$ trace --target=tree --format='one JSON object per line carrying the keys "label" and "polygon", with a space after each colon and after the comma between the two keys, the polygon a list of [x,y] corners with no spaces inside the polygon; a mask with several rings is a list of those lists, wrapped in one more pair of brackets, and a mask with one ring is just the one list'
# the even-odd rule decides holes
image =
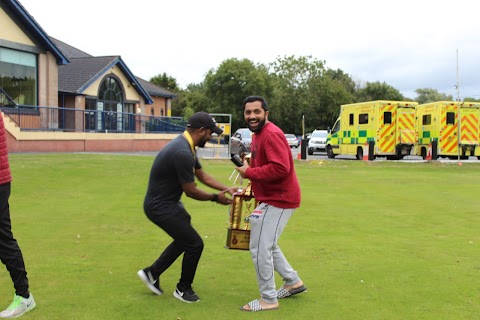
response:
{"label": "tree", "polygon": [[291,56],[277,59],[271,66],[272,78],[274,78],[274,97],[271,108],[271,118],[286,132],[298,134],[302,133],[302,119],[305,115],[305,127],[306,133],[315,129],[322,129],[332,125],[338,115],[338,111],[341,104],[352,102],[355,89],[355,82],[341,70],[325,69],[325,62],[308,56],[297,57]]}
{"label": "tree", "polygon": [[404,101],[403,95],[396,89],[389,85],[384,82],[382,83],[378,82],[367,82],[365,86],[361,88],[357,89],[356,98],[357,102],[362,102],[379,100]]}
{"label": "tree", "polygon": [[309,97],[310,100],[309,104],[311,112],[307,111],[306,114],[309,115],[308,128],[311,129],[325,129],[329,127],[332,127],[340,112],[340,105],[345,104],[352,103],[354,95],[350,90],[351,88],[345,86],[343,82],[339,79],[332,79],[326,72],[325,75],[321,78],[312,82]]}
{"label": "tree", "polygon": [[247,96],[254,95],[259,95],[263,96],[268,100],[272,95],[272,89],[271,80],[267,68],[261,64],[255,64],[251,61],[247,59],[240,60],[235,58],[224,60],[217,69],[211,69],[207,74],[204,81],[205,96],[210,103],[210,105],[207,111],[211,113],[224,113],[232,115],[232,129],[234,132],[237,128],[245,126],[243,114],[243,101]]}
{"label": "tree", "polygon": [[311,101],[318,100],[311,95],[315,92],[310,91],[312,83],[321,78],[325,68],[324,66],[325,62],[308,56],[285,56],[283,57],[277,57],[276,61],[270,64],[271,75],[274,80],[274,95],[271,103],[269,120],[270,119],[276,123],[284,132],[298,134],[302,133],[302,119],[304,115],[307,128],[314,121],[315,112]]}
{"label": "tree", "polygon": [[155,84],[156,85],[171,91],[177,92],[180,91],[177,81],[174,77],[168,75],[164,72],[163,74],[159,74],[153,77],[148,81]]}
{"label": "tree", "polygon": [[207,97],[205,93],[205,87],[203,82],[199,84],[188,84],[186,90],[181,90],[178,95],[177,99],[174,99],[172,103],[172,115],[183,116],[187,120],[189,116],[191,111],[194,113],[200,111],[205,111],[209,112],[214,106],[211,101]]}
{"label": "tree", "polygon": [[417,93],[417,97],[414,99],[420,104],[422,104],[430,102],[443,101],[452,101],[453,99],[452,95],[448,95],[441,93],[439,93],[436,89],[428,88],[420,88],[414,91]]}

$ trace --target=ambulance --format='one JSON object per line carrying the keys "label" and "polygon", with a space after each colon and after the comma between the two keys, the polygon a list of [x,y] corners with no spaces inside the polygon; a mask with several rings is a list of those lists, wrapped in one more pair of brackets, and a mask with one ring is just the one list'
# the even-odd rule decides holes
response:
{"label": "ambulance", "polygon": [[415,148],[415,154],[424,158],[431,152],[432,159],[439,157],[444,157],[456,159],[460,156],[461,159],[466,159],[470,156],[476,156],[480,158],[480,149],[479,145],[480,133],[480,103],[470,102],[440,101],[436,102],[423,104],[417,106],[417,142]]}
{"label": "ambulance", "polygon": [[340,115],[331,130],[327,139],[326,148],[327,154],[329,158],[333,158],[338,155],[354,155],[358,160],[365,159],[365,155],[368,154],[368,160],[372,160],[378,157],[385,157],[388,159],[402,159],[404,156],[412,154],[415,143],[415,108],[418,104],[417,102],[397,101],[387,101],[380,100],[375,101],[349,104],[341,106]]}

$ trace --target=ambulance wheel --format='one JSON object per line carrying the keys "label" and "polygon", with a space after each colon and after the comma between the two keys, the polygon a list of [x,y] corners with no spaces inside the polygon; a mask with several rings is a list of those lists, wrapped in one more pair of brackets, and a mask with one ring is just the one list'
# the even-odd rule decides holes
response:
{"label": "ambulance wheel", "polygon": [[363,158],[363,149],[359,147],[357,150],[356,159],[358,160],[362,160]]}
{"label": "ambulance wheel", "polygon": [[427,149],[423,148],[421,150],[421,156],[424,161],[426,158],[426,150]]}
{"label": "ambulance wheel", "polygon": [[308,151],[308,155],[313,155],[314,151],[313,152],[313,148],[309,148]]}
{"label": "ambulance wheel", "polygon": [[331,146],[329,144],[326,148],[326,151],[328,158],[332,159],[335,158],[335,153],[334,155],[333,150]]}
{"label": "ambulance wheel", "polygon": [[398,155],[390,155],[386,157],[388,161],[389,160],[402,160],[404,156],[405,155],[400,155],[396,154]]}
{"label": "ambulance wheel", "polygon": [[402,153],[402,148],[401,146],[397,146],[396,150],[396,154],[395,155],[396,159],[394,160],[401,160],[405,157],[404,156]]}

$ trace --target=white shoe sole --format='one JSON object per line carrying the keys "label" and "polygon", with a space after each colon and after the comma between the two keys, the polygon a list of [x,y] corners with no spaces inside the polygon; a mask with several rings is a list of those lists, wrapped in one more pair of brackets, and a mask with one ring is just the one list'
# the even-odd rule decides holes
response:
{"label": "white shoe sole", "polygon": [[144,284],[154,293],[158,295],[162,295],[163,293],[163,292],[159,290],[154,286],[150,283],[150,281],[148,277],[143,270],[139,270],[137,273],[137,274]]}
{"label": "white shoe sole", "polygon": [[36,303],[32,295],[32,300],[30,305],[29,305],[21,312],[17,314],[16,315],[14,310],[13,314],[11,311],[7,310],[0,312],[0,318],[15,318],[19,317],[32,310],[36,307]]}
{"label": "white shoe sole", "polygon": [[196,303],[200,301],[200,299],[196,301],[192,301],[184,300],[182,296],[179,294],[178,294],[176,290],[173,292],[173,296],[179,300],[186,303]]}

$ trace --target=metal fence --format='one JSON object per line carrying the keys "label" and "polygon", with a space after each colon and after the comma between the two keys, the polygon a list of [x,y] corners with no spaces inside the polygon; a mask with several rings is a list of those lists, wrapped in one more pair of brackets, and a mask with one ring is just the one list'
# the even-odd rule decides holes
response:
{"label": "metal fence", "polygon": [[181,132],[185,130],[186,126],[186,122],[180,117],[159,117],[129,113],[109,111],[86,110],[70,108],[44,107],[17,105],[0,105],[0,110],[10,117],[20,128],[23,131],[46,131],[79,132],[116,133],[160,133]]}

